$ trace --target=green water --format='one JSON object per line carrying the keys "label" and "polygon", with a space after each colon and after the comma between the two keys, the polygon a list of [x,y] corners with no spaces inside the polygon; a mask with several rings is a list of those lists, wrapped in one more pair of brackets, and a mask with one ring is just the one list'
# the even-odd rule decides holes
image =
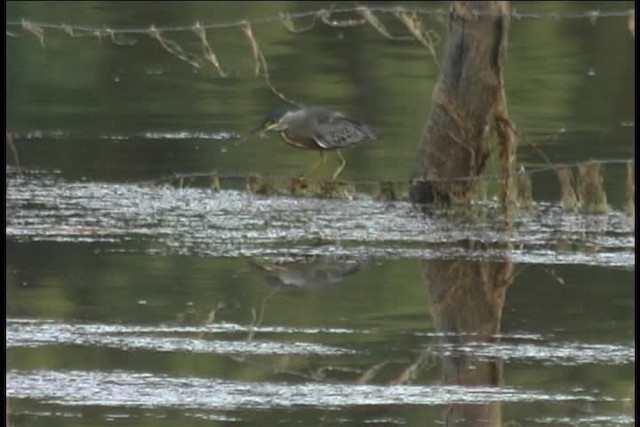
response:
{"label": "green water", "polygon": [[[509,228],[491,202],[476,207],[472,213],[438,211],[426,216],[405,202],[380,202],[361,192],[348,201],[253,195],[245,192],[242,177],[252,173],[284,178],[296,176],[315,160],[313,153],[291,149],[275,138],[237,143],[272,107],[283,104],[255,74],[251,47],[239,27],[207,30],[207,38],[227,75],[222,78],[211,64],[196,69],[168,52],[147,34],[130,34],[116,40],[44,28],[44,47],[33,33],[7,25],[7,128],[13,135],[23,174],[19,174],[7,147],[6,200],[7,391],[10,423],[15,426],[178,425],[531,425],[604,426],[633,424],[635,353],[634,323],[635,221],[624,212],[626,167],[618,163],[605,166],[604,184],[611,210],[606,216],[565,212],[558,206],[559,187],[552,171],[532,176],[536,210],[516,214]],[[625,17],[560,19],[545,17],[512,21],[506,73],[508,108],[520,134],[518,161],[529,168],[545,164],[534,144],[554,163],[573,163],[593,159],[632,159],[635,144],[634,43]],[[373,126],[380,141],[349,150],[343,178],[360,182],[382,180],[406,182],[411,174],[438,69],[428,51],[416,42],[388,40],[369,26],[331,28],[318,21],[311,31],[295,34],[278,21],[253,24],[253,33],[267,61],[273,86],[296,101],[336,108]],[[8,2],[7,21],[141,29],[251,20],[331,6],[323,2],[91,2],[75,3]],[[571,14],[589,10],[626,11],[632,2],[527,2],[514,5],[519,12]],[[179,173],[209,173],[215,169],[222,176],[220,192],[186,182],[183,188],[138,186],[139,182]],[[190,54],[203,52],[197,37],[191,30],[162,33]],[[446,24],[426,16],[424,25],[441,35],[440,52],[446,39]],[[378,15],[393,34],[407,34],[391,14]],[[448,3],[407,3],[407,7],[446,8]],[[300,29],[312,21],[307,16],[294,22]],[[328,167],[316,176],[328,178],[332,170]]]}

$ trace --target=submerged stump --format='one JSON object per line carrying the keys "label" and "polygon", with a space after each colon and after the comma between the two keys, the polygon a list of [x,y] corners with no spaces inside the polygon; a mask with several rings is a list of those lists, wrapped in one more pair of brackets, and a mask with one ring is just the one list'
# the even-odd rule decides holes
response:
{"label": "submerged stump", "polygon": [[448,43],[439,79],[433,93],[433,107],[425,127],[419,152],[417,169],[411,184],[411,200],[417,203],[430,203],[438,199],[467,198],[476,181],[472,179],[483,171],[490,153],[489,140],[495,132],[500,138],[503,179],[503,200],[511,198],[511,163],[515,153],[515,141],[511,124],[508,118],[504,90],[503,67],[506,55],[509,14],[509,3],[502,1],[480,1],[476,2],[453,2],[450,15]]}

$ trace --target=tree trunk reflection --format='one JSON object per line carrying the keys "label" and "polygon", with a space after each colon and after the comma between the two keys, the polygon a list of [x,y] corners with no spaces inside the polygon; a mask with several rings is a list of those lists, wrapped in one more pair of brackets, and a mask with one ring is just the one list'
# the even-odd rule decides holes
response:
{"label": "tree trunk reflection", "polygon": [[[496,342],[499,333],[505,294],[513,279],[513,266],[510,261],[498,262],[467,261],[463,260],[447,261],[423,261],[422,276],[428,288],[431,304],[430,308],[436,330],[443,334],[442,339],[444,344],[452,345],[454,349],[453,353],[443,356],[443,383],[447,385],[476,386],[497,386],[502,384],[502,362],[498,360],[483,359],[479,361],[467,352],[456,353],[455,348],[473,342]],[[446,426],[501,426],[501,413],[500,402],[484,404],[450,404],[445,413],[444,418]],[[488,246],[478,242],[469,242],[469,249],[479,250]]]}

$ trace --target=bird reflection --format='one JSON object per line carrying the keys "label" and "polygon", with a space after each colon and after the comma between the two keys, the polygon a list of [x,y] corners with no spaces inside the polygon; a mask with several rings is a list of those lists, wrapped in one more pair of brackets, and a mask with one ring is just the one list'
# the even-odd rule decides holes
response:
{"label": "bird reflection", "polygon": [[318,288],[334,284],[357,272],[365,265],[371,262],[372,258],[360,258],[341,255],[311,255],[294,261],[289,260],[285,261],[280,260],[270,261],[252,259],[248,260],[252,266],[262,273],[268,284],[279,288]]}

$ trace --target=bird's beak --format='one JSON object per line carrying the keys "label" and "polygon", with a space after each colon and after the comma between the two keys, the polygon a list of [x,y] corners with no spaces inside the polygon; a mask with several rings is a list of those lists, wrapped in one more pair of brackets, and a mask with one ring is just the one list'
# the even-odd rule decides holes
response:
{"label": "bird's beak", "polygon": [[267,132],[274,130],[278,131],[279,124],[277,123],[272,123],[268,126],[263,127],[262,125],[261,125],[251,131],[251,135],[255,135],[256,133],[260,134],[260,138],[265,138],[263,137],[267,136]]}
{"label": "bird's beak", "polygon": [[275,130],[279,127],[279,123],[276,122],[271,124],[264,129],[264,132],[271,131],[271,130]]}
{"label": "bird's beak", "polygon": [[265,127],[261,125],[260,125],[250,131],[250,134],[253,135],[257,133],[258,133],[261,138],[265,137],[267,132],[274,130],[277,130],[278,126],[278,123],[273,123]]}

